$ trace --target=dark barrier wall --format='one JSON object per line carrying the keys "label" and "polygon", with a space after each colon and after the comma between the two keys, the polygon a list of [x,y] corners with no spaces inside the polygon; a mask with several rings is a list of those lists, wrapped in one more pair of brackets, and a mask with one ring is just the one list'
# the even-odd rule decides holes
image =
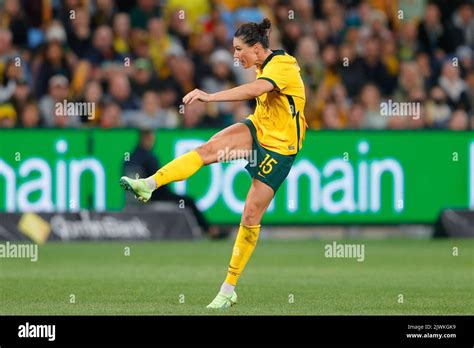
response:
{"label": "dark barrier wall", "polygon": [[193,216],[186,209],[168,209],[154,210],[150,209],[128,210],[121,212],[94,212],[84,211],[77,213],[0,213],[0,240],[31,240],[41,245],[49,240],[71,241],[84,240],[168,240],[197,239],[201,237],[201,232],[196,224]]}

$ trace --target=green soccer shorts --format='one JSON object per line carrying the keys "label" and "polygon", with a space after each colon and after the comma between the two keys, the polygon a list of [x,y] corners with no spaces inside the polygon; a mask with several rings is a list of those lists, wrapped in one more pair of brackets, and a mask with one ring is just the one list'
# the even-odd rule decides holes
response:
{"label": "green soccer shorts", "polygon": [[291,169],[293,163],[296,157],[296,154],[292,155],[283,155],[267,149],[262,146],[258,141],[255,127],[251,120],[245,119],[242,123],[246,124],[250,131],[253,139],[252,156],[257,156],[257,161],[249,161],[246,167],[245,167],[252,177],[270,186],[273,190],[275,194],[288,175]]}

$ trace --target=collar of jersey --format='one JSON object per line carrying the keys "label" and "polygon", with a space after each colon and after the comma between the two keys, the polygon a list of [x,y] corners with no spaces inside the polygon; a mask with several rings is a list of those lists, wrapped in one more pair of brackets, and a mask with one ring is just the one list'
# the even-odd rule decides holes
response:
{"label": "collar of jersey", "polygon": [[260,68],[260,70],[264,70],[263,69],[266,65],[274,56],[279,55],[284,55],[285,53],[285,51],[283,50],[272,50],[272,52],[265,60],[262,64]]}

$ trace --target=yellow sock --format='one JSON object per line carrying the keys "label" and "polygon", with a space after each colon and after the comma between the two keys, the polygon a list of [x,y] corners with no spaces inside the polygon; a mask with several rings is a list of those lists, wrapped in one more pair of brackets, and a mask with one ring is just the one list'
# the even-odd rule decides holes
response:
{"label": "yellow sock", "polygon": [[260,225],[252,226],[245,226],[240,223],[240,226],[234,246],[233,250],[233,254],[229,265],[228,270],[227,276],[225,282],[235,286],[238,280],[254,250],[256,246],[260,230]]}
{"label": "yellow sock", "polygon": [[198,170],[203,166],[203,162],[201,156],[194,150],[193,150],[175,159],[167,164],[161,168],[152,176],[156,182],[157,188],[161,186],[165,185],[171,182],[178,181],[186,179],[194,174]]}

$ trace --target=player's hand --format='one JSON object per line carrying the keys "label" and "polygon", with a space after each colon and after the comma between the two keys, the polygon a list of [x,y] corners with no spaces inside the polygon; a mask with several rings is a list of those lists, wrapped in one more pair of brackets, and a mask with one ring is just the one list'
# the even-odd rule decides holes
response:
{"label": "player's hand", "polygon": [[211,100],[211,95],[202,91],[198,89],[194,89],[194,90],[185,95],[182,100],[184,104],[190,104],[196,100],[204,102],[210,102]]}

